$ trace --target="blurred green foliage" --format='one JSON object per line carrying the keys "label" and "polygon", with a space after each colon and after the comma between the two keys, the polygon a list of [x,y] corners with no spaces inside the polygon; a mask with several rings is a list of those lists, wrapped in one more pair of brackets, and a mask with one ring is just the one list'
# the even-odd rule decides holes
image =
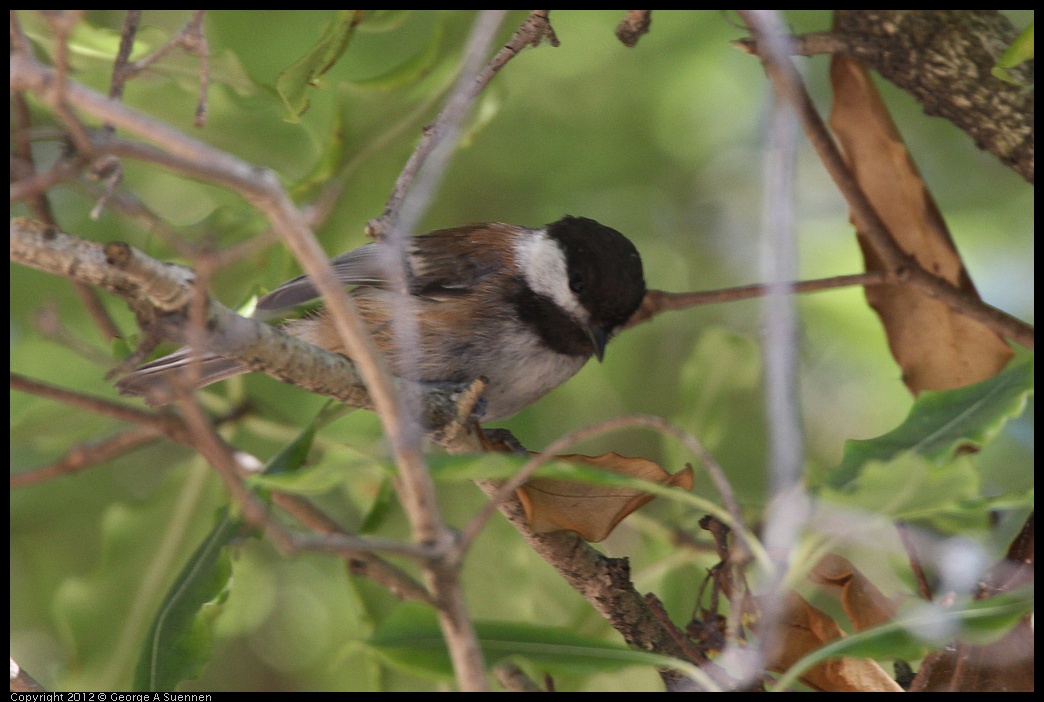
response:
{"label": "blurred green foliage", "polygon": [[[554,11],[551,18],[562,46],[527,48],[506,66],[480,98],[472,123],[422,224],[425,229],[491,219],[538,226],[567,214],[590,216],[627,234],[641,251],[650,287],[678,291],[741,285],[760,280],[762,137],[769,92],[758,61],[729,45],[745,34],[730,16],[714,11],[657,11],[649,34],[628,50],[613,36],[617,11]],[[127,85],[124,102],[243,159],[274,169],[304,202],[334,172],[345,178],[337,206],[317,233],[332,256],[364,242],[364,223],[380,213],[403,164],[452,82],[474,14],[462,11],[377,11],[364,19],[318,85],[302,89],[309,108],[293,122],[281,97],[280,76],[315,48],[335,12],[209,11],[205,23],[212,64],[208,124],[192,127],[197,97],[196,58],[175,52]],[[218,480],[185,449],[160,442],[75,476],[11,492],[11,646],[27,669],[54,689],[125,690],[130,684],[136,654],[164,592],[206,533],[225,497]],[[566,431],[623,413],[651,413],[670,419],[705,441],[752,515],[764,504],[766,447],[759,346],[760,305],[753,300],[665,314],[616,338],[603,364],[593,363],[553,394],[504,423],[530,448],[540,448]],[[431,690],[432,682],[387,668],[363,644],[398,601],[375,584],[348,576],[340,560],[313,554],[284,558],[264,539],[236,545],[231,593],[216,626],[215,656],[201,678],[183,689]],[[910,96],[882,83],[882,92],[947,221],[983,299],[1027,320],[1033,317],[1033,190],[946,121],[926,117]],[[912,406],[877,321],[857,289],[801,297],[801,408],[810,470],[838,465],[845,440],[880,436],[899,424]],[[469,604],[476,618],[540,622],[608,641],[620,641],[601,618],[499,520],[491,522],[463,568]],[[103,397],[115,398],[106,370],[42,336],[33,321],[39,309],[52,302],[68,331],[107,352],[68,286],[44,274],[11,266],[11,370]],[[695,531],[696,513],[659,500],[626,522],[603,546],[611,555],[629,555],[638,589],[658,592],[676,621],[689,618],[708,557],[673,547],[670,528]],[[122,186],[187,238],[227,247],[264,231],[267,223],[236,195],[141,163],[126,162]],[[803,147],[798,166],[797,222],[803,279],[856,272],[861,262],[844,203],[810,151]],[[118,422],[21,393],[11,394],[11,463],[16,472],[55,461],[76,443],[97,440],[123,428]],[[215,406],[247,388],[259,413],[224,433],[236,446],[266,460],[297,435],[325,400],[253,375],[206,390]],[[316,501],[349,528],[376,528],[382,535],[407,537],[402,514],[386,492],[386,474],[359,462],[355,475]],[[88,215],[96,200],[76,185],[60,185],[50,195],[62,229],[97,241],[125,240],[161,259],[178,260],[160,236],[109,208],[95,222]],[[1032,418],[1013,421],[978,457],[986,495],[1024,489],[1032,483]],[[106,92],[122,13],[90,11],[72,39],[73,79]],[[288,253],[275,246],[216,275],[213,292],[230,306],[299,272]],[[357,411],[324,428],[315,443],[322,456],[384,452],[376,418]],[[675,471],[694,458],[652,432],[631,430],[585,442],[577,450],[646,456]],[[558,690],[659,689],[654,670],[634,667],[617,672],[557,677]],[[439,489],[448,522],[463,525],[484,501],[471,485],[445,484]],[[145,11],[142,35],[152,49],[182,26],[188,12]],[[828,106],[827,57],[798,59],[820,108]],[[46,27],[34,13],[18,13],[42,58],[53,50]],[[831,20],[826,10],[787,13],[794,31],[825,30]],[[136,330],[124,303],[107,297],[106,305],[124,331]],[[34,145],[40,163],[52,162],[63,146],[55,140]],[[512,11],[501,29],[501,45],[526,15]],[[992,540],[999,549],[1018,521],[1007,520]],[[46,108],[33,102],[35,127],[52,123]],[[718,497],[699,470],[699,494]]]}

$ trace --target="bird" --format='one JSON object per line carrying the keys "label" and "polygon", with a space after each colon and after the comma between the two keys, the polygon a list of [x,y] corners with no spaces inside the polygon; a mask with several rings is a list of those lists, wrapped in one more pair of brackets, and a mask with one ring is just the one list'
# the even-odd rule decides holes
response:
{"label": "bird", "polygon": [[[639,252],[628,238],[616,230],[589,218],[568,216],[538,228],[495,222],[484,222],[437,230],[407,239],[399,284],[394,284],[382,256],[385,242],[369,242],[330,261],[339,283],[346,287],[389,370],[400,378],[427,383],[469,383],[480,377],[485,380],[483,422],[508,418],[571,378],[593,357],[602,362],[606,346],[639,307],[647,291]],[[141,396],[154,405],[172,401],[172,377],[194,363],[198,367],[195,388],[250,371],[236,360],[184,348],[139,367],[116,382],[120,394]],[[282,331],[326,350],[350,357],[326,311],[320,309],[281,323]],[[320,296],[311,278],[303,275],[282,284],[257,301],[258,314],[283,315]]]}

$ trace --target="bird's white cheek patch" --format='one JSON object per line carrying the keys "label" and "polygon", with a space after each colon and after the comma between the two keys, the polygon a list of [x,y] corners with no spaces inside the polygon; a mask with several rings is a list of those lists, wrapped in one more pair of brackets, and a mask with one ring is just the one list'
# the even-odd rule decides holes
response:
{"label": "bird's white cheek patch", "polygon": [[516,258],[531,289],[535,292],[551,299],[577,319],[584,320],[587,315],[575,295],[569,288],[568,281],[569,277],[564,253],[559,245],[547,235],[546,230],[540,230],[532,236],[518,238],[515,247]]}

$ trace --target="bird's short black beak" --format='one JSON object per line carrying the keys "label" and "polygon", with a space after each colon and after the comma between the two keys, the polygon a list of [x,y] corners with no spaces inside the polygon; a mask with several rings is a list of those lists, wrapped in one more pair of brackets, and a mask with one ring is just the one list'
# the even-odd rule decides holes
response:
{"label": "bird's short black beak", "polygon": [[608,333],[602,327],[587,327],[588,334],[594,348],[594,354],[598,361],[602,362],[604,355],[604,350],[608,340]]}

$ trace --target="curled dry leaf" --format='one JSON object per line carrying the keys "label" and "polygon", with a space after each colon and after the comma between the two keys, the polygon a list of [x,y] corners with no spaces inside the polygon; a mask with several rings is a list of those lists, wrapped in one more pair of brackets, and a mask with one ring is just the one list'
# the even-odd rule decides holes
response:
{"label": "curled dry leaf", "polygon": [[[830,124],[854,176],[901,249],[915,258],[925,270],[946,280],[968,294],[978,296],[943,219],[865,67],[857,60],[835,53],[831,65],[831,80],[834,93]],[[882,320],[892,354],[902,370],[904,382],[915,396],[924,390],[943,390],[961,387],[990,378],[1004,367],[1014,353],[1000,336],[981,323],[964,316],[908,285],[878,285],[865,288],[868,302]],[[887,268],[862,232],[857,232],[868,272]]]}
{"label": "curled dry leaf", "polygon": [[[537,534],[563,530],[573,531],[586,541],[597,542],[606,538],[620,521],[653,499],[654,495],[637,488],[597,484],[547,478],[534,478],[518,489],[517,494],[523,506],[531,529]],[[611,452],[597,456],[571,455],[557,456],[556,460],[597,467],[618,474],[646,480],[668,486],[692,490],[694,475],[690,466],[672,475],[657,464],[642,458],[627,457]]]}
{"label": "curled dry leaf", "polygon": [[[791,591],[787,596],[778,631],[780,635],[774,650],[770,656],[769,669],[783,672],[807,654],[844,635],[835,620]],[[801,678],[802,682],[818,690],[827,691],[880,692],[901,692],[902,688],[873,660],[843,656],[825,661],[807,670]]]}
{"label": "curled dry leaf", "polygon": [[856,631],[861,631],[891,621],[894,617],[898,607],[847,559],[833,554],[827,554],[813,569],[809,576],[810,580],[831,589],[837,588],[841,605]]}

